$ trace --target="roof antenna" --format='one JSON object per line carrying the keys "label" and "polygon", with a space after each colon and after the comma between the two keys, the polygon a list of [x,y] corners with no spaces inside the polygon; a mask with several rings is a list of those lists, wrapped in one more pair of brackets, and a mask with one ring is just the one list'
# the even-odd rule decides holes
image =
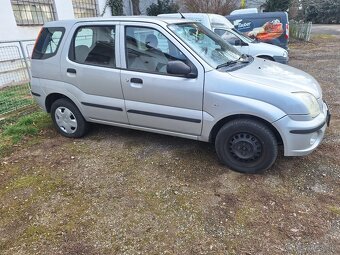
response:
{"label": "roof antenna", "polygon": [[180,12],[177,12],[181,15],[181,19],[185,19],[184,15]]}

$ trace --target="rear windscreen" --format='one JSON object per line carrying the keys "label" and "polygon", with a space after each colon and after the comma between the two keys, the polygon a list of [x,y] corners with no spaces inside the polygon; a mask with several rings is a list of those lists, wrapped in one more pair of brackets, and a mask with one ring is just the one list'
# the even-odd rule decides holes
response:
{"label": "rear windscreen", "polygon": [[46,59],[56,55],[57,52],[63,36],[65,31],[65,29],[60,27],[55,27],[51,28],[42,28],[42,29],[37,40],[33,51],[32,58],[33,59]]}

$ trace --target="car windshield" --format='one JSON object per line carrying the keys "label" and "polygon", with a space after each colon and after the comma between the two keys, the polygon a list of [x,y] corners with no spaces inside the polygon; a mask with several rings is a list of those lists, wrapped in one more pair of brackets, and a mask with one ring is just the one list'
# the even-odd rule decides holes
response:
{"label": "car windshield", "polygon": [[180,23],[178,24],[173,24],[169,25],[169,29],[171,30],[183,41],[204,60],[211,66],[214,68],[218,68],[219,66],[224,65],[228,63],[234,63],[241,58],[241,53],[217,35],[204,26],[198,23]]}

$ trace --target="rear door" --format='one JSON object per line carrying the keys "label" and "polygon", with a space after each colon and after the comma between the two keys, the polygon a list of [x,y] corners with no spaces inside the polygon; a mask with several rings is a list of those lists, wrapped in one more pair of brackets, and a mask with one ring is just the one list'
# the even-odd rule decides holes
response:
{"label": "rear door", "polygon": [[120,80],[120,70],[116,67],[120,65],[119,50],[119,42],[118,37],[119,35],[118,22],[88,22],[86,23],[78,23],[73,27],[69,36],[67,44],[70,47],[65,47],[63,54],[61,68],[61,73],[64,81],[68,83],[72,94],[76,95],[83,110],[83,114],[88,118],[95,121],[123,123],[128,123]]}
{"label": "rear door", "polygon": [[[122,39],[121,43],[123,52],[121,60],[122,65],[121,78],[127,113],[130,125],[140,126],[192,135],[200,135],[202,126],[203,91],[204,79],[204,69],[194,57],[177,41],[164,29],[156,24],[128,22],[122,22],[120,34]],[[179,60],[191,65],[197,70],[198,76],[195,78],[188,78],[181,76],[171,75],[167,73],[167,63],[174,60]]]}

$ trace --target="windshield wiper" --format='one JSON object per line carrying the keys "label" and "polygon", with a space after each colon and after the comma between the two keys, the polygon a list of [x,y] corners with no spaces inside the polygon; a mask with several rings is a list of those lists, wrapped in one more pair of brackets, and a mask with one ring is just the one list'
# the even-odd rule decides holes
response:
{"label": "windshield wiper", "polygon": [[232,65],[239,63],[237,62],[244,63],[249,63],[250,61],[247,55],[243,54],[236,60],[234,61],[228,61],[225,63],[223,63],[217,66],[216,69],[223,68],[221,67],[226,67]]}
{"label": "windshield wiper", "polygon": [[218,69],[224,67],[225,67],[236,64],[238,61],[229,61],[225,63],[223,63],[221,64],[216,67],[216,69]]}

